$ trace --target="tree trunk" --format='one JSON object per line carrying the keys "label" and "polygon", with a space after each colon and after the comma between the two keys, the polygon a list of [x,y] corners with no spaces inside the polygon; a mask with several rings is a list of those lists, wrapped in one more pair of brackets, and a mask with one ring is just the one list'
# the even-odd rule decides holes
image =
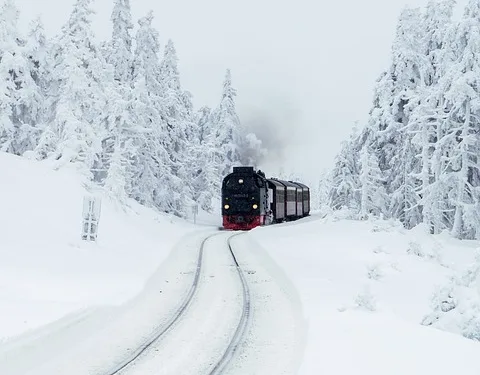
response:
{"label": "tree trunk", "polygon": [[465,191],[465,187],[467,182],[468,174],[468,139],[470,123],[471,114],[470,101],[468,100],[466,104],[465,117],[462,132],[462,139],[460,148],[462,163],[458,178],[457,195],[457,201],[455,211],[455,216],[452,231],[452,235],[457,238],[461,238],[463,227],[463,208]]}

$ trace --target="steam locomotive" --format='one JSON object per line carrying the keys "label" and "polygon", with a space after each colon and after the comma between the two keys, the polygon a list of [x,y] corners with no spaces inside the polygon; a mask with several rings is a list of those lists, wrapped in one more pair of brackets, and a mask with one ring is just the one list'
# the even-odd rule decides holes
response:
{"label": "steam locomotive", "polygon": [[295,220],[310,215],[310,188],[300,182],[285,181],[274,178],[267,178],[261,170],[255,171],[252,166],[233,167],[233,172],[224,177],[222,184],[222,206],[223,228],[234,230],[247,230],[257,227],[285,221]]}

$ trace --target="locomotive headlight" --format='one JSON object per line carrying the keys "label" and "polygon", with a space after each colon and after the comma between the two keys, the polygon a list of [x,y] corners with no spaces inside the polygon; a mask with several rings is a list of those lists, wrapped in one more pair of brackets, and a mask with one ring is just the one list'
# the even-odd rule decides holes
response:
{"label": "locomotive headlight", "polygon": [[258,207],[258,205],[257,204],[253,204],[253,209],[257,209]]}
{"label": "locomotive headlight", "polygon": [[227,203],[224,207],[227,211],[230,207]]}

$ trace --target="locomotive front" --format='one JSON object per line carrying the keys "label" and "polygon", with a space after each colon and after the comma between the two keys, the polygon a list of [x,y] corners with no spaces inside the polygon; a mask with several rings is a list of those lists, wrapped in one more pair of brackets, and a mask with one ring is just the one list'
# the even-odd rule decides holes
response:
{"label": "locomotive front", "polygon": [[265,224],[266,211],[267,207],[267,187],[266,180],[264,176],[254,171],[253,167],[234,167],[232,172],[223,179],[222,188],[222,208],[223,226],[225,229],[240,230],[248,230],[261,225]]}

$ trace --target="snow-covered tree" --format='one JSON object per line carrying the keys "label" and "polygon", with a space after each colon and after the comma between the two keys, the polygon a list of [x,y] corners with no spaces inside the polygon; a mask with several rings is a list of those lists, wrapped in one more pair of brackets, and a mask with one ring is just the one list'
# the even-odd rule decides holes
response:
{"label": "snow-covered tree", "polygon": [[214,154],[213,143],[209,142],[204,142],[193,148],[196,156],[197,156],[193,164],[195,168],[192,180],[193,194],[192,198],[200,205],[202,209],[208,212],[212,211],[212,198],[220,196],[220,190],[222,178],[219,174],[219,166],[215,163]]}
{"label": "snow-covered tree", "polygon": [[14,112],[13,109],[15,102],[15,78],[11,71],[14,62],[15,52],[19,53],[17,24],[18,20],[18,11],[12,0],[4,3],[1,9],[0,16],[0,151],[14,152],[12,144],[15,139],[15,128],[12,117]]}
{"label": "snow-covered tree", "polygon": [[130,4],[130,0],[114,0],[114,5],[111,17],[112,25],[113,23],[112,38],[107,54],[108,54],[107,61],[113,65],[115,70],[114,71],[115,80],[122,82],[130,82],[132,71],[132,62],[133,58],[132,51],[132,38],[131,31],[133,27]]}
{"label": "snow-covered tree", "polygon": [[194,201],[198,202],[203,209],[209,212],[212,208],[212,198],[220,194],[221,175],[220,172],[222,169],[217,163],[215,145],[215,139],[212,132],[212,111],[209,107],[205,106],[198,110],[195,117],[196,128],[194,137],[197,140],[193,142],[193,152],[195,157],[192,163],[192,188]]}
{"label": "snow-covered tree", "polygon": [[440,2],[429,1],[423,18],[424,34],[424,53],[428,60],[428,64],[425,70],[426,74],[423,84],[418,90],[419,101],[412,111],[409,124],[413,137],[412,141],[418,151],[417,157],[420,171],[415,175],[420,182],[417,191],[420,197],[419,203],[423,217],[423,222],[429,226],[431,233],[437,233],[445,228],[442,217],[445,213],[444,200],[441,193],[444,189],[441,175],[443,170],[442,145],[440,141],[443,137],[445,112],[443,108],[444,98],[443,93],[438,84],[439,80],[448,69],[449,63],[448,50],[445,46],[451,23],[454,1],[448,0]]}
{"label": "snow-covered tree", "polygon": [[[480,139],[478,132],[480,125],[480,25],[480,3],[476,0],[471,0],[466,7],[463,18],[458,22],[452,23],[454,0],[445,0],[440,2],[429,2],[423,15],[416,9],[405,9],[400,16],[392,51],[392,64],[377,82],[374,95],[374,103],[367,126],[360,137],[354,141],[350,140],[340,153],[334,171],[334,177],[342,176],[341,182],[352,181],[354,161],[347,159],[352,150],[361,150],[362,165],[378,163],[379,170],[385,178],[384,182],[389,204],[384,214],[402,221],[406,227],[410,228],[422,222],[427,224],[433,234],[449,228],[455,237],[478,239],[480,235],[480,170],[478,156],[480,149]],[[370,184],[361,170],[358,187],[362,191],[363,203],[370,198],[372,193],[364,190]],[[335,197],[337,201],[346,200],[354,189],[346,189]],[[339,181],[332,190],[338,189]]]}
{"label": "snow-covered tree", "polygon": [[231,168],[236,164],[240,162],[240,149],[243,140],[242,137],[240,120],[236,112],[235,99],[237,93],[232,84],[231,71],[227,69],[223,86],[223,90],[219,106],[215,109],[212,115],[212,135],[215,141],[215,153],[216,163],[222,166],[221,175],[225,175],[231,172]]}
{"label": "snow-covered tree", "polygon": [[194,157],[193,152],[193,148],[189,144],[190,141],[195,141],[194,136],[196,125],[194,121],[193,105],[188,94],[181,89],[180,76],[178,69],[178,57],[173,43],[170,39],[165,47],[163,58],[160,65],[160,78],[163,114],[163,118],[167,126],[167,134],[168,138],[167,151],[170,156],[171,170],[172,175],[176,176],[181,183],[176,187],[177,191],[181,190],[184,197],[191,196],[191,182],[189,178],[193,172],[191,168]]}
{"label": "snow-covered tree", "polygon": [[200,143],[204,143],[205,139],[212,133],[212,125],[211,120],[212,112],[211,108],[207,106],[202,106],[196,114],[196,119],[195,121],[197,125],[197,138]]}
{"label": "snow-covered tree", "polygon": [[415,156],[419,153],[418,144],[412,141],[413,136],[418,132],[419,124],[412,120],[412,112],[421,100],[421,89],[424,85],[430,66],[424,52],[423,38],[424,32],[421,26],[422,17],[419,9],[406,9],[400,15],[396,36],[393,45],[393,57],[391,71],[394,79],[392,96],[393,112],[393,121],[390,125],[390,140],[395,140],[396,144],[395,152],[387,162],[390,172],[390,188],[391,196],[390,205],[391,215],[401,220],[408,227],[412,227],[418,224],[422,219],[420,211],[418,189],[421,184],[415,176],[420,173],[422,167]]}
{"label": "snow-covered tree", "polygon": [[3,5],[0,15],[0,144],[0,150],[20,155],[35,148],[40,133],[37,124],[41,121],[44,112],[42,92],[35,78],[37,67],[31,63],[28,52],[31,44],[27,48],[25,40],[18,32],[17,25],[19,13],[13,0],[7,0]]}
{"label": "snow-covered tree", "polygon": [[160,48],[158,33],[152,26],[153,13],[149,12],[145,17],[141,18],[138,22],[140,26],[135,36],[136,46],[133,65],[133,98],[132,109],[135,115],[148,131],[143,136],[136,140],[135,146],[138,150],[135,158],[131,193],[133,197],[142,204],[156,206],[155,197],[159,195],[158,190],[161,176],[169,171],[168,157],[165,150],[162,137],[165,137],[165,127],[162,121],[160,110],[160,84],[158,76],[158,69],[159,65],[158,52]]}
{"label": "snow-covered tree", "polygon": [[[332,171],[324,170],[321,171],[316,189],[312,189],[311,200],[312,210],[320,210],[325,208],[329,206],[329,196],[332,189]],[[312,194],[315,192],[317,194]]]}
{"label": "snow-covered tree", "polygon": [[347,208],[358,214],[361,206],[359,172],[360,172],[359,161],[359,152],[356,145],[357,137],[355,129],[349,140],[342,142],[341,149],[336,158],[335,166],[332,172],[332,182],[329,201],[331,206],[335,211],[343,208]]}
{"label": "snow-covered tree", "polygon": [[455,214],[452,229],[452,234],[457,237],[466,238],[479,238],[480,217],[477,212],[479,208],[479,172],[478,153],[480,152],[478,130],[480,125],[480,4],[476,1],[471,0],[466,7],[464,16],[457,27],[454,47],[458,48],[454,55],[458,56],[445,78],[445,85],[447,89],[445,93],[445,105],[449,111],[449,125],[448,134],[454,134],[456,138],[450,137],[451,140],[455,139],[453,154],[450,158],[449,163],[457,181],[457,185],[450,198],[455,202]]}
{"label": "snow-covered tree", "polygon": [[180,216],[185,215],[185,203],[189,197],[185,196],[184,181],[172,172],[175,168],[172,161],[174,156],[169,154],[172,144],[168,129],[167,117],[163,97],[163,86],[160,71],[160,61],[158,55],[160,47],[158,33],[152,26],[153,12],[149,13],[138,21],[140,26],[135,38],[136,44],[133,67],[133,79],[138,106],[144,110],[138,113],[147,132],[137,140],[134,145],[138,151],[135,157],[132,188],[132,196],[141,203],[153,206],[163,211],[170,212]]}
{"label": "snow-covered tree", "polygon": [[444,48],[446,40],[452,24],[453,9],[455,5],[455,0],[446,0],[438,2],[430,0],[426,7],[425,13],[423,17],[424,35],[423,39],[424,53],[429,61],[429,65],[426,70],[427,74],[425,78],[425,83],[430,86],[436,84],[441,76],[446,72],[448,64],[448,51]]}
{"label": "snow-covered tree", "polygon": [[128,196],[128,184],[133,176],[129,172],[132,170],[130,162],[134,155],[134,148],[132,144],[133,140],[132,139],[122,140],[117,138],[113,148],[113,152],[110,158],[107,176],[104,185],[106,191],[109,192],[122,203],[125,203]]}
{"label": "snow-covered tree", "polygon": [[367,146],[362,149],[360,153],[360,171],[359,175],[360,189],[360,217],[364,219],[369,217],[369,215],[380,216],[386,209],[386,202],[387,204],[386,193],[383,184],[383,180],[382,173],[378,165],[378,162],[375,153]]}
{"label": "snow-covered tree", "polygon": [[103,140],[106,138],[107,120],[109,116],[106,106],[107,100],[112,89],[113,73],[101,55],[95,43],[91,25],[91,16],[93,12],[91,5],[92,0],[77,0],[68,21],[62,28],[62,33],[55,43],[54,48],[54,71],[52,87],[50,93],[55,112],[54,117],[47,134],[53,133],[57,135],[58,141],[55,152],[55,157],[58,161],[58,166],[72,162],[78,162],[94,181],[98,181],[104,174],[101,157]]}
{"label": "snow-covered tree", "polygon": [[108,132],[109,136],[104,140],[104,152],[106,160],[107,175],[105,182],[105,188],[122,201],[130,194],[133,181],[134,169],[133,159],[136,154],[141,139],[144,135],[147,126],[142,115],[144,111],[144,106],[138,94],[138,88],[132,84],[133,63],[132,42],[131,30],[133,26],[129,0],[115,0],[111,18],[113,25],[111,42],[106,45],[104,53],[107,57],[107,61],[114,67],[115,89],[107,100],[108,110],[110,115]]}

